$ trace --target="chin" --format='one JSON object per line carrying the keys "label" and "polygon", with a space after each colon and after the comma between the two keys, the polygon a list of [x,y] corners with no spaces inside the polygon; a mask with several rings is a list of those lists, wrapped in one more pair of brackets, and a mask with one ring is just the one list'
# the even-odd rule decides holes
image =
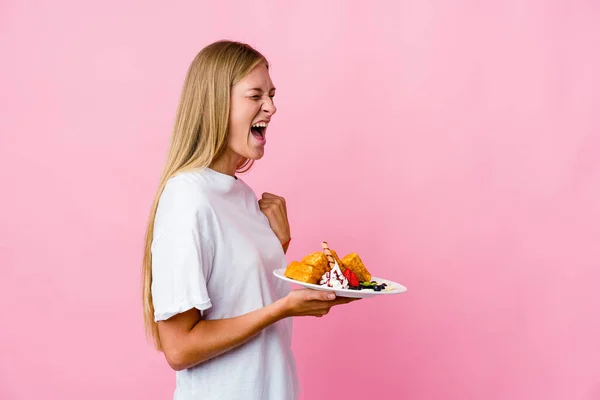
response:
{"label": "chin", "polygon": [[251,156],[247,157],[250,159],[254,161],[260,160],[264,155],[264,151],[254,151],[256,152],[252,152]]}
{"label": "chin", "polygon": [[265,147],[264,146],[260,146],[252,145],[253,146],[248,146],[245,153],[245,158],[256,161],[256,160],[260,160],[264,155],[265,151]]}

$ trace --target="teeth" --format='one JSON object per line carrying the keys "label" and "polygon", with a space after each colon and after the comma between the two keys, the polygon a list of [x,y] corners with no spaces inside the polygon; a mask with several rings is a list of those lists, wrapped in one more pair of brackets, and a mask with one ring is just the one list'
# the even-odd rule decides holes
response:
{"label": "teeth", "polygon": [[264,122],[262,122],[252,125],[252,127],[261,127],[265,128],[269,125],[268,124]]}

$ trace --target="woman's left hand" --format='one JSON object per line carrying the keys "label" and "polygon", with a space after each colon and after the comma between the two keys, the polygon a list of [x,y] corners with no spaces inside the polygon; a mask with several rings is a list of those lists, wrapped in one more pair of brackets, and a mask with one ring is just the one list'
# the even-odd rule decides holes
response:
{"label": "woman's left hand", "polygon": [[291,236],[289,223],[287,213],[286,203],[284,198],[270,193],[263,193],[262,198],[258,201],[260,209],[264,213],[268,220],[271,228],[277,237],[283,245],[288,242]]}

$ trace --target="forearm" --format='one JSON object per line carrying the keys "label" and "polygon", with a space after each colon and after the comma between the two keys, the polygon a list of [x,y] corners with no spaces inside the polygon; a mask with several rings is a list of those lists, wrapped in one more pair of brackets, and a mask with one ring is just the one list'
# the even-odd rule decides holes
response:
{"label": "forearm", "polygon": [[286,317],[285,304],[283,299],[264,307],[238,317],[215,320],[199,320],[185,336],[178,346],[178,356],[172,367],[177,370],[192,367],[235,348],[243,344],[272,324]]}

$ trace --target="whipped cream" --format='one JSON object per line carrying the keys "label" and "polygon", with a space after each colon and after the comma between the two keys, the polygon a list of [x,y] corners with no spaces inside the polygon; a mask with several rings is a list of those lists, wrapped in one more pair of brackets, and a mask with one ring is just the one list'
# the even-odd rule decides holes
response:
{"label": "whipped cream", "polygon": [[336,289],[346,289],[349,287],[347,278],[343,274],[340,269],[336,261],[334,261],[335,263],[333,268],[322,276],[319,282],[319,285],[324,286],[330,287]]}

